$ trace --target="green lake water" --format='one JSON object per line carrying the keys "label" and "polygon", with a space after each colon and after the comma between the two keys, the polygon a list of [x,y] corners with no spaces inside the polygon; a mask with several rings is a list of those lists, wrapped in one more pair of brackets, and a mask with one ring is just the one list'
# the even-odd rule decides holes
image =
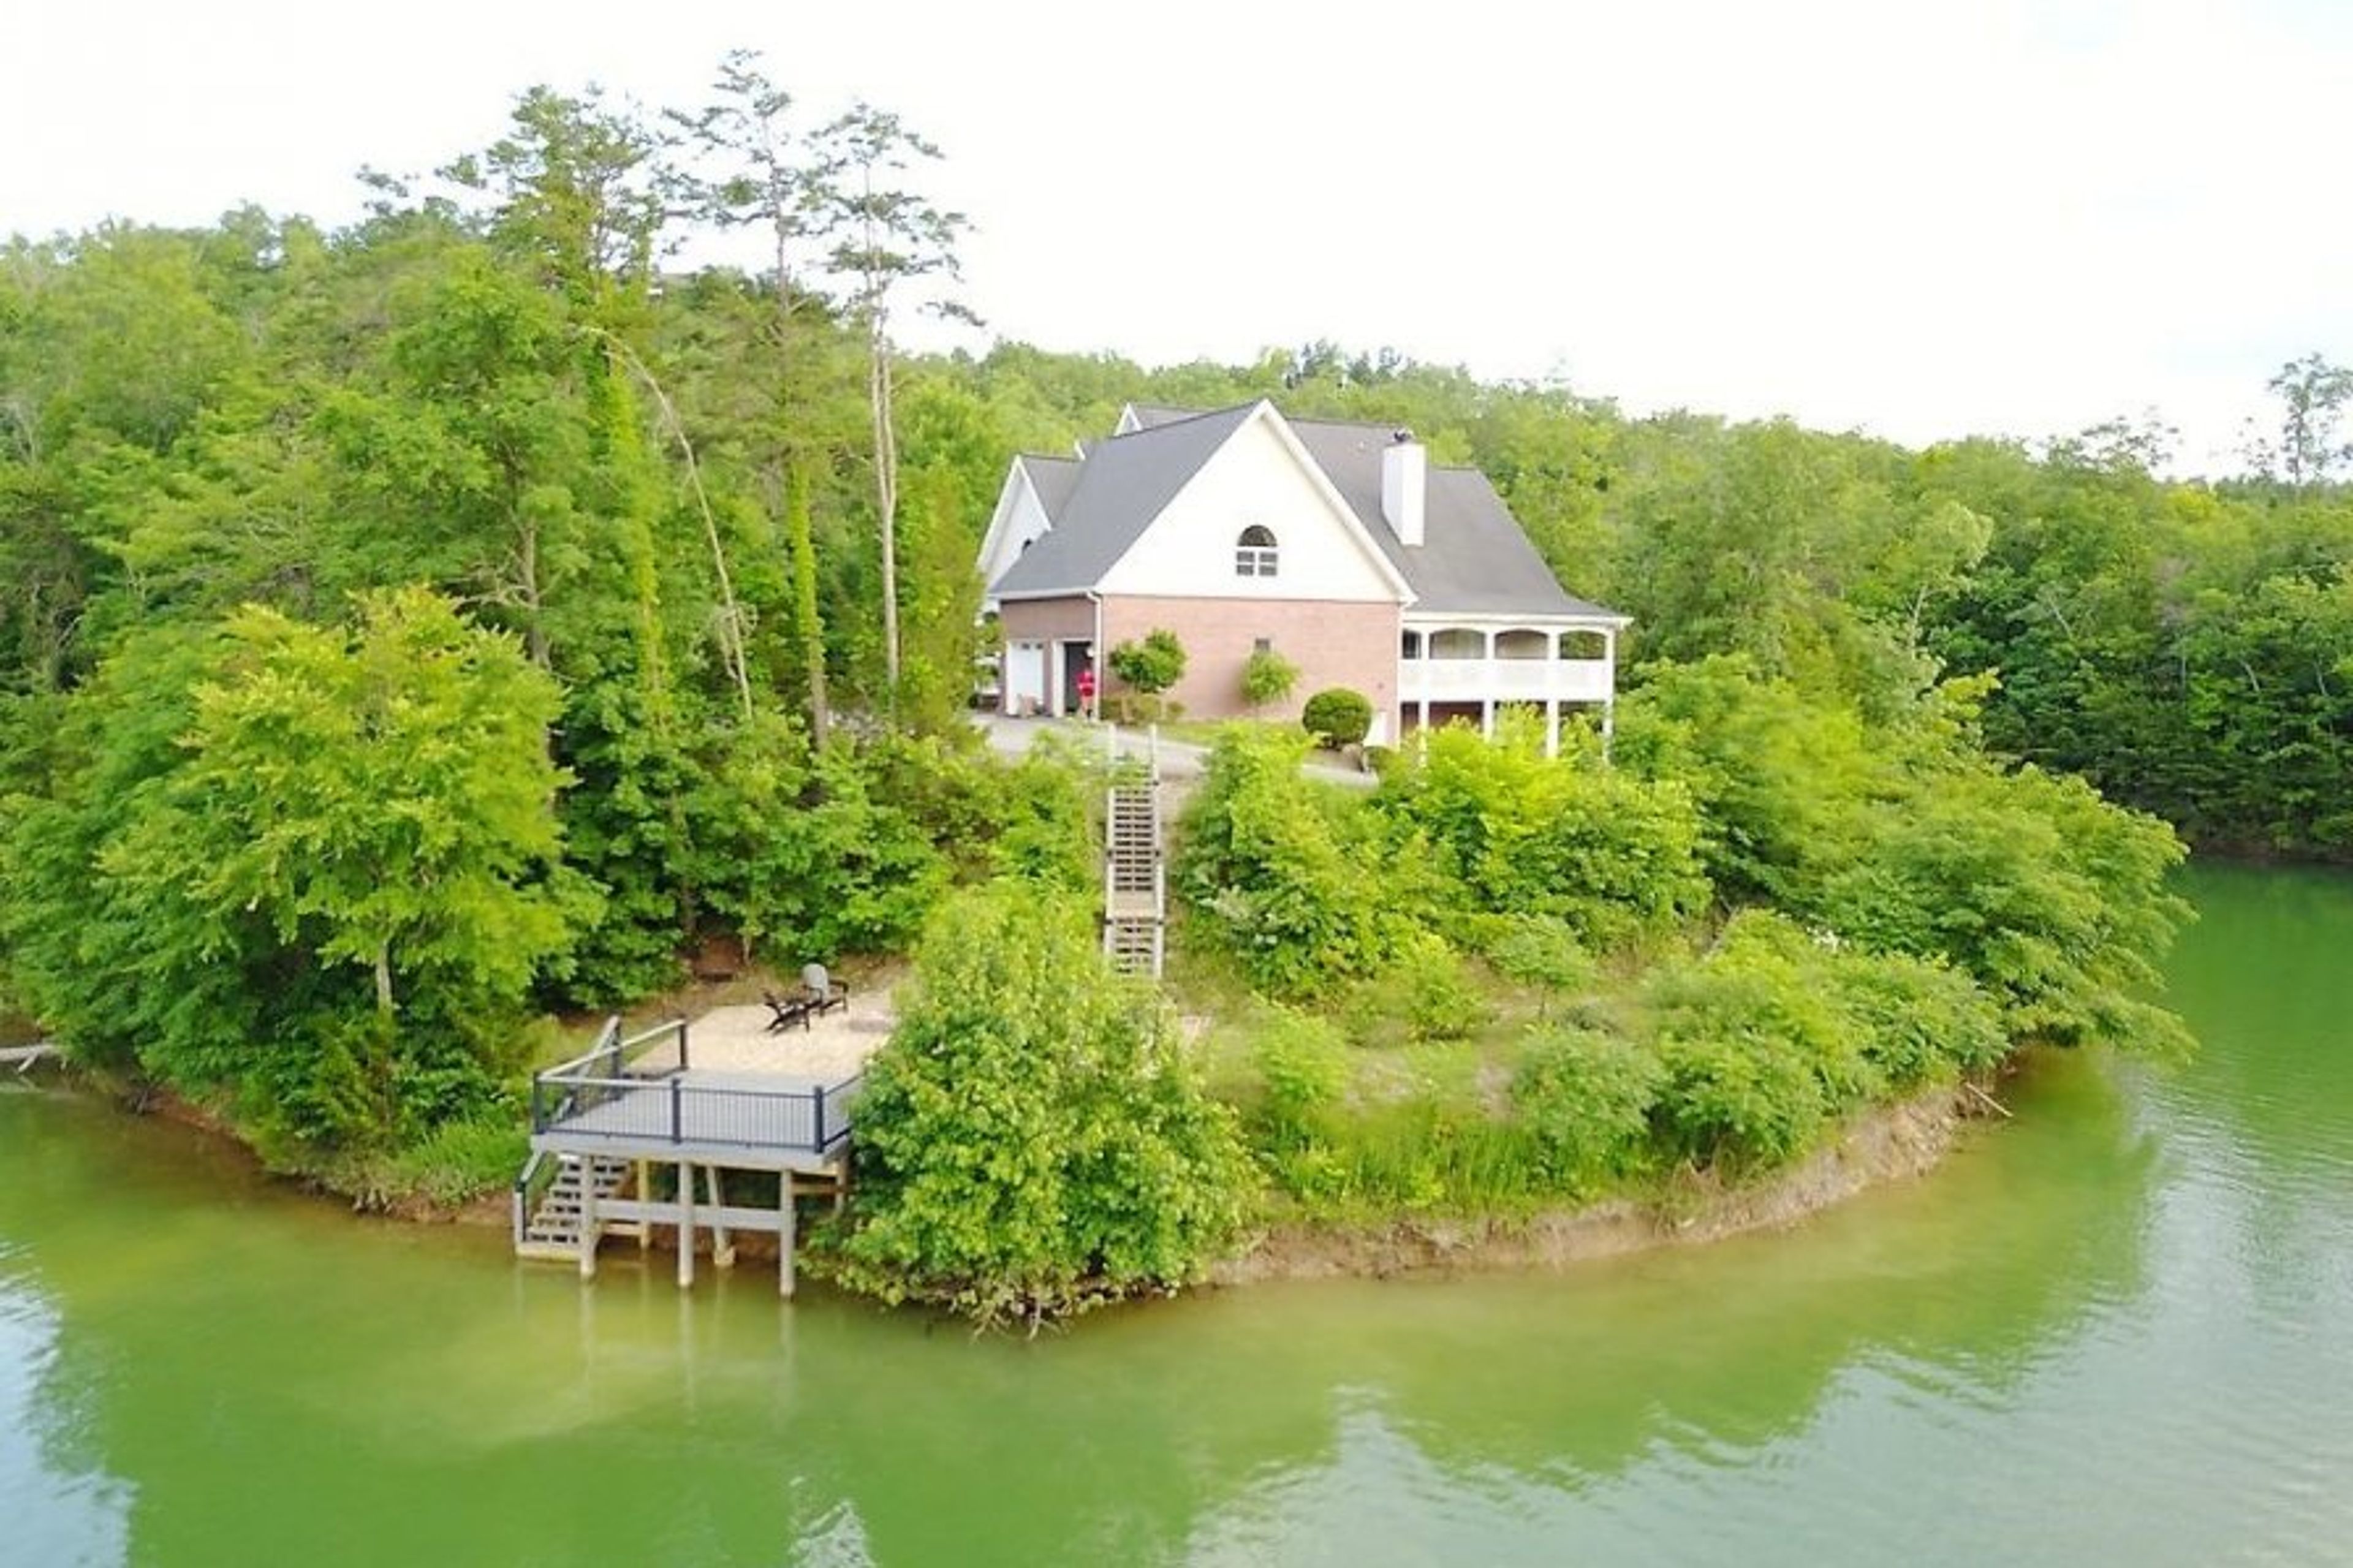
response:
{"label": "green lake water", "polygon": [[2194,1065],[2167,1073],[2075,1055],[2041,1061],[2008,1091],[2018,1120],[1983,1131],[1934,1175],[1863,1196],[1793,1231],[1521,1277],[1256,1287],[1098,1317],[1058,1336],[990,1340],[816,1294],[780,1305],[767,1268],[681,1295],[667,1270],[615,1256],[589,1289],[566,1269],[511,1264],[502,1235],[366,1222],[271,1186],[206,1139],[47,1090],[0,1090],[0,1563],[2353,1563],[2353,879],[2217,868],[2188,879],[2203,916],[2176,953],[2171,996],[2204,1042]]}

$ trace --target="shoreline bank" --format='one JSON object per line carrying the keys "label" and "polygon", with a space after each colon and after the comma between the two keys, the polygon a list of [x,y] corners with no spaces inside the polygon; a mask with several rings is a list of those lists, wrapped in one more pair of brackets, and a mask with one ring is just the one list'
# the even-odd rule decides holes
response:
{"label": "shoreline bank", "polygon": [[[1406,1216],[1363,1224],[1286,1223],[1263,1230],[1240,1252],[1210,1265],[1197,1289],[1223,1289],[1277,1281],[1543,1271],[1646,1250],[1702,1245],[1738,1236],[1788,1227],[1873,1188],[1928,1174],[1949,1156],[1985,1110],[1957,1086],[1861,1112],[1831,1141],[1799,1162],[1751,1183],[1730,1186],[1701,1174],[1665,1196],[1617,1198],[1522,1216]],[[119,1114],[160,1117],[195,1136],[221,1142],[252,1160],[269,1180],[380,1223],[502,1227],[509,1222],[505,1194],[492,1194],[451,1205],[417,1197],[375,1206],[359,1203],[311,1173],[272,1171],[223,1118],[165,1092],[132,1103],[102,1077],[69,1068],[50,1076],[106,1100]],[[738,1237],[739,1251],[756,1260],[765,1237]]]}
{"label": "shoreline bank", "polygon": [[1412,1217],[1357,1226],[1304,1225],[1275,1226],[1240,1255],[1212,1266],[1204,1283],[1220,1288],[1275,1280],[1440,1275],[1548,1269],[1643,1250],[1704,1244],[1744,1234],[1788,1227],[1875,1187],[1924,1175],[1942,1163],[1978,1116],[1962,1089],[1941,1089],[1861,1112],[1831,1142],[1798,1163],[1748,1184],[1727,1186],[1700,1176],[1672,1204],[1621,1197],[1572,1209],[1546,1210],[1527,1217]]}

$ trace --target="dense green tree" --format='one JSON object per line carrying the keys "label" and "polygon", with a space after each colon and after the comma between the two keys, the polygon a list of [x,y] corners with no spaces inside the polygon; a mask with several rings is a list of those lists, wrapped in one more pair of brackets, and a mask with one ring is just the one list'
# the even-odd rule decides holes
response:
{"label": "dense green tree", "polygon": [[557,690],[506,638],[467,626],[446,601],[415,591],[367,599],[352,628],[306,626],[264,608],[240,612],[215,637],[153,639],[111,664],[63,747],[53,797],[11,807],[5,916],[13,986],[78,1054],[136,1063],[187,1092],[219,1096],[261,1134],[302,1144],[369,1147],[422,1135],[440,1121],[476,1110],[502,1086],[519,1009],[534,977],[560,958],[589,894],[564,870],[553,796],[563,781],[545,754]]}
{"label": "dense green tree", "polygon": [[860,1183],[833,1268],[849,1284],[888,1300],[935,1300],[987,1323],[1069,1313],[1099,1300],[1186,1282],[1214,1257],[1240,1223],[1245,1167],[1229,1115],[1203,1093],[1165,1003],[1108,970],[1083,904],[1025,880],[960,893],[943,906],[925,935],[898,1030],[870,1067],[859,1113]]}

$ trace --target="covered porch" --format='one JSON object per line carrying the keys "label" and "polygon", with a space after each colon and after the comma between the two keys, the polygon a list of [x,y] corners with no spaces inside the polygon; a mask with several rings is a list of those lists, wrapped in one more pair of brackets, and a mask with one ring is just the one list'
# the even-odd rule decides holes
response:
{"label": "covered porch", "polygon": [[1402,625],[1398,686],[1401,727],[1427,728],[1433,721],[1476,712],[1483,734],[1493,736],[1499,709],[1524,704],[1544,715],[1546,755],[1557,754],[1562,715],[1571,706],[1598,708],[1605,741],[1611,730],[1614,701],[1615,644],[1623,619],[1544,620],[1416,617],[1409,613]]}

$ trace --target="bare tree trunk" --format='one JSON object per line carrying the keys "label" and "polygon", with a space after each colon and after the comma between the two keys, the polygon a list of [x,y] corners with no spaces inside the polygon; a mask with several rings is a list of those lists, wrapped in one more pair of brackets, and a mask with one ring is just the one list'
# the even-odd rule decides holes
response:
{"label": "bare tree trunk", "polygon": [[521,527],[518,556],[521,591],[526,612],[525,637],[530,658],[543,671],[551,668],[550,647],[543,622],[537,555],[537,526],[527,522]]}
{"label": "bare tree trunk", "polygon": [[871,316],[870,397],[873,426],[878,509],[880,525],[887,685],[890,706],[894,712],[901,675],[901,650],[895,547],[897,486],[897,458],[893,426],[889,347],[880,312]]}
{"label": "bare tree trunk", "polygon": [[797,636],[807,669],[812,738],[817,745],[823,746],[829,729],[829,710],[825,671],[825,647],[807,474],[797,464],[786,474],[786,510]]}
{"label": "bare tree trunk", "polygon": [[730,676],[736,686],[747,724],[754,720],[755,704],[749,679],[744,620],[733,591],[723,542],[702,477],[696,453],[675,407],[659,382],[636,353],[609,334],[599,332],[617,358],[644,384],[654,399],[659,416],[682,454],[691,489],[712,554],[716,582],[721,595],[723,621],[722,647]]}

